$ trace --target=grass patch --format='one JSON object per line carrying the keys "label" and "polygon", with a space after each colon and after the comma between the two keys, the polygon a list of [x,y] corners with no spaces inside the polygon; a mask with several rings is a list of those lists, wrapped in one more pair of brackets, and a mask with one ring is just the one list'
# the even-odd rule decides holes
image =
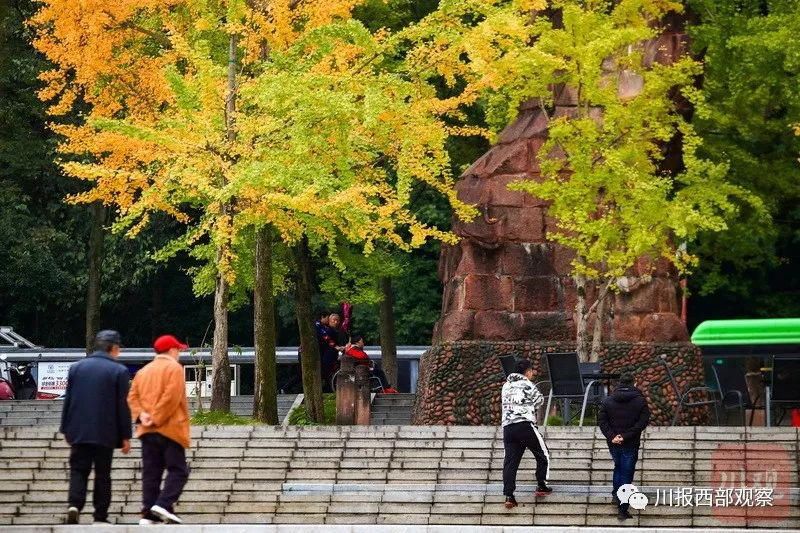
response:
{"label": "grass patch", "polygon": [[[547,420],[547,426],[560,426],[565,425],[563,420],[561,416],[557,415],[551,415]],[[584,416],[584,426],[597,426],[597,421],[596,416],[590,415],[588,414]],[[579,417],[575,417],[566,425],[578,426],[579,422]]]}
{"label": "grass patch", "polygon": [[192,415],[191,420],[191,425],[200,425],[204,426],[211,425],[251,425],[260,424],[254,418],[239,416],[235,414],[221,411],[204,411],[198,412]]}
{"label": "grass patch", "polygon": [[306,407],[303,403],[291,411],[289,417],[289,424],[301,426],[320,425],[331,425],[335,424],[336,416],[336,396],[334,392],[327,394],[323,394],[323,420],[320,424],[311,421]]}

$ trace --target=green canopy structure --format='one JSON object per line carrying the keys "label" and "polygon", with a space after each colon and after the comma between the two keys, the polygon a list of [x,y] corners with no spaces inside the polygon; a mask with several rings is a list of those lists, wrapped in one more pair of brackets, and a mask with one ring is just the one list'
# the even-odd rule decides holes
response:
{"label": "green canopy structure", "polygon": [[692,343],[699,346],[734,346],[757,345],[800,345],[800,318],[773,318],[769,319],[753,319],[715,320],[705,321],[698,325],[691,337]]}

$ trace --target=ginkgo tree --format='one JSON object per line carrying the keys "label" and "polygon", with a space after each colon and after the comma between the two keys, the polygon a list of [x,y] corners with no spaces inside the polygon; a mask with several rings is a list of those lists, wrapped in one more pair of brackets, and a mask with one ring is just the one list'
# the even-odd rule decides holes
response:
{"label": "ginkgo tree", "polygon": [[[431,238],[449,240],[451,235],[419,223],[407,206],[411,189],[420,182],[444,193],[461,217],[471,217],[472,210],[455,199],[445,144],[449,131],[438,113],[434,89],[394,72],[389,38],[382,33],[373,34],[349,15],[356,1],[253,1],[157,0],[129,2],[47,0],[32,22],[40,34],[36,45],[56,66],[44,75],[47,85],[40,96],[54,101],[52,114],[62,113],[80,101],[89,106],[81,124],[54,126],[63,136],[64,171],[91,183],[92,189],[71,199],[76,202],[102,201],[117,208],[116,229],[134,237],[156,212],[164,212],[187,225],[185,234],[158,254],[163,258],[187,249],[205,264],[196,274],[199,290],[213,280],[214,318],[212,409],[229,410],[230,377],[227,350],[227,309],[245,236],[257,232],[256,266],[257,310],[272,313],[270,284],[272,239],[282,242],[293,250],[305,398],[312,420],[322,419],[318,345],[311,329],[309,250],[325,248],[331,260],[336,261],[335,244],[340,237],[370,252],[379,242],[406,250]],[[268,323],[259,338],[269,340]]]}
{"label": "ginkgo tree", "polygon": [[[547,237],[575,252],[571,270],[579,293],[576,311],[577,348],[582,360],[598,357],[605,300],[640,257],[667,258],[684,272],[697,260],[676,245],[694,239],[699,232],[722,231],[743,201],[758,207],[759,201],[743,189],[726,182],[726,164],[709,162],[696,156],[700,141],[676,105],[678,93],[700,101],[692,85],[702,66],[688,57],[679,57],[665,65],[645,60],[644,44],[662,31],[659,22],[667,13],[681,11],[680,3],[664,0],[578,1],[497,0],[479,1],[443,0],[438,10],[406,33],[416,45],[409,59],[410,68],[426,77],[442,77],[459,92],[443,103],[454,116],[467,105],[483,103],[489,123],[498,129],[513,119],[521,103],[534,100],[548,120],[548,137],[538,153],[541,175],[539,180],[521,180],[509,186],[548,201],[548,214],[557,226]],[[676,171],[663,164],[667,144],[677,136],[682,142],[682,160]],[[555,115],[554,88],[568,86],[575,106],[568,112]],[[589,349],[589,316],[596,313],[591,355]],[[596,294],[590,306],[586,294],[593,285]],[[638,86],[636,91],[621,89],[620,80],[628,82],[625,87]]]}

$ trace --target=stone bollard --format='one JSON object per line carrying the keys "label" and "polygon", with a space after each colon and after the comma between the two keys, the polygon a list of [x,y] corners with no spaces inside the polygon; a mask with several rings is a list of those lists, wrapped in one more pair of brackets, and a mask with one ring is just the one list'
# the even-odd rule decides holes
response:
{"label": "stone bollard", "polygon": [[336,421],[337,425],[353,425],[356,420],[356,397],[357,393],[356,376],[353,359],[349,357],[342,357],[340,365],[340,369],[336,377]]}
{"label": "stone bollard", "polygon": [[370,371],[368,367],[364,365],[358,365],[355,370],[355,384],[356,388],[355,407],[355,425],[369,425],[371,417],[371,398],[370,375]]}

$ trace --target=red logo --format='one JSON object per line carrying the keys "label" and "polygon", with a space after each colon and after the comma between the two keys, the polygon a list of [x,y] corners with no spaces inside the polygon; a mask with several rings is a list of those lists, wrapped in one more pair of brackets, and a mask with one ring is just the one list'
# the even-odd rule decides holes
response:
{"label": "red logo", "polygon": [[755,525],[762,523],[776,526],[775,522],[788,518],[790,513],[790,501],[791,475],[796,466],[786,448],[778,444],[749,444],[720,444],[712,454],[712,470],[711,483],[715,497],[713,508],[713,516],[726,525]]}

